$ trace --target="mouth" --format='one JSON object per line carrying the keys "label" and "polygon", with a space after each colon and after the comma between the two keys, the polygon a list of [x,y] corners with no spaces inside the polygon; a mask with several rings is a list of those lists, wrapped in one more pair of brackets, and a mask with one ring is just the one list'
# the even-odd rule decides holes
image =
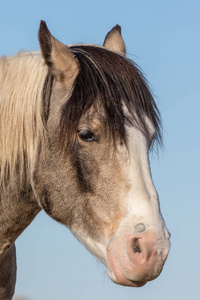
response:
{"label": "mouth", "polygon": [[125,286],[134,287],[141,287],[145,285],[146,283],[146,282],[134,280],[127,278],[126,277],[123,273],[112,253],[109,249],[107,249],[108,267],[108,274],[110,278],[114,283]]}

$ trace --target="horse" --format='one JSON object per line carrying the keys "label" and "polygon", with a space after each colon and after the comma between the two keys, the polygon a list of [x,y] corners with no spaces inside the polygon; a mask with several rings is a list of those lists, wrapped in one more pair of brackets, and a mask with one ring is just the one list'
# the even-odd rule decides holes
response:
{"label": "horse", "polygon": [[41,210],[45,211],[50,217],[68,227],[72,232],[107,268],[109,276],[113,282],[124,286],[141,287],[150,281],[158,277],[162,270],[170,248],[170,236],[161,213],[158,195],[153,183],[150,169],[149,154],[155,142],[162,143],[162,130],[160,114],[147,82],[138,66],[126,56],[126,47],[121,32],[121,28],[118,24],[106,35],[103,45],[83,44],[65,46],[51,34],[45,22],[41,21],[39,32],[40,51],[32,52],[20,52],[14,56],[2,57],[0,61],[0,230],[0,299],[9,300],[13,298],[16,279],[16,258],[15,241]]}

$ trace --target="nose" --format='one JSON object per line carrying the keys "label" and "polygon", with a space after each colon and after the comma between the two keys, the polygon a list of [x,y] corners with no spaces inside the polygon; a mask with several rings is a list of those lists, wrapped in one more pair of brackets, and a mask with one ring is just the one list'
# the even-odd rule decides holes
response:
{"label": "nose", "polygon": [[[162,242],[155,238],[155,234],[148,232],[146,234],[144,233],[135,234],[128,238],[127,245],[127,253],[128,259],[134,271],[134,279],[138,281],[149,281],[154,279],[160,274],[163,265],[167,257],[168,252],[168,248],[162,246]],[[129,270],[126,271],[130,272]]]}
{"label": "nose", "polygon": [[113,281],[119,284],[134,286],[142,286],[148,281],[152,280],[159,276],[161,272],[169,251],[169,240],[164,237],[153,232],[147,230],[144,224],[140,223],[134,227],[134,233],[129,236],[125,235],[116,237],[108,244],[107,251],[107,259],[109,275]]}

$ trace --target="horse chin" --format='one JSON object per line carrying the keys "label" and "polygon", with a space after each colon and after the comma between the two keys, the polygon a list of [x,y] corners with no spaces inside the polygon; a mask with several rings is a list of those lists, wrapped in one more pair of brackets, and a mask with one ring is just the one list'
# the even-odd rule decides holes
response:
{"label": "horse chin", "polygon": [[137,281],[126,278],[121,269],[118,265],[111,252],[109,251],[108,250],[108,254],[110,257],[110,262],[108,270],[108,274],[110,278],[114,283],[125,286],[134,287],[141,287],[145,285],[147,283],[142,281]]}
{"label": "horse chin", "polygon": [[131,287],[141,287],[145,285],[147,283],[145,282],[139,281],[135,281],[127,279],[121,271],[121,270],[118,272],[117,273],[115,269],[115,273],[111,272],[112,273],[108,272],[108,273],[111,280],[115,283],[119,285],[121,285]]}

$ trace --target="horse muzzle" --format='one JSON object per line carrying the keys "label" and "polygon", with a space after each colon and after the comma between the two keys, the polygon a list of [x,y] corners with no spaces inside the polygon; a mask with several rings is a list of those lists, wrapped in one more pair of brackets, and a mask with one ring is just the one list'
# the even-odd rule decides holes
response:
{"label": "horse muzzle", "polygon": [[131,235],[127,236],[126,234],[120,235],[120,234],[112,238],[108,244],[107,249],[107,261],[108,273],[111,280],[118,284],[126,286],[141,287],[147,282],[152,280],[159,276],[161,272],[169,251],[170,246],[169,237],[162,237],[153,232],[147,231],[145,232]]}

